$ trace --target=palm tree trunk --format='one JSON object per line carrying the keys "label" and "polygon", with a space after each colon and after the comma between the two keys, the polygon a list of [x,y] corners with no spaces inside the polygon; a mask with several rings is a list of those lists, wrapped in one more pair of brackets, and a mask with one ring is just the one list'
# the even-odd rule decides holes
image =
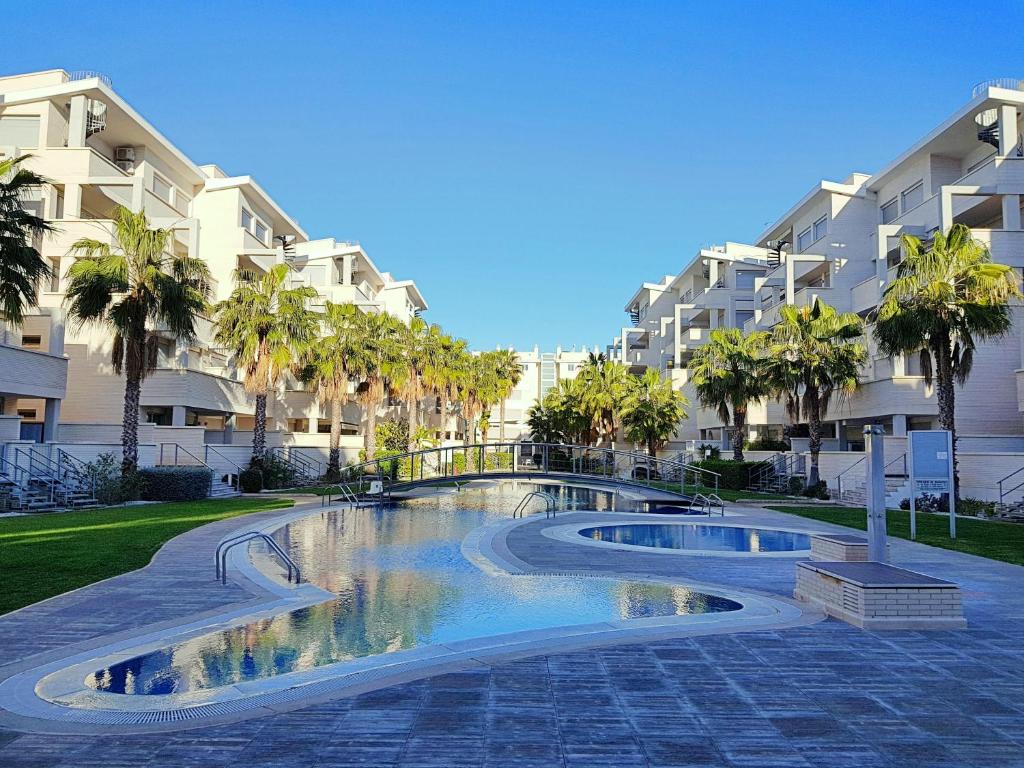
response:
{"label": "palm tree trunk", "polygon": [[329,457],[327,471],[328,476],[332,479],[340,473],[340,445],[342,414],[343,407],[340,398],[333,398],[331,401],[330,424]]}
{"label": "palm tree trunk", "polygon": [[366,460],[370,460],[374,458],[377,446],[376,437],[377,415],[378,403],[374,401],[366,403],[365,431],[365,438]]}
{"label": "palm tree trunk", "polygon": [[808,483],[810,487],[817,485],[820,480],[819,467],[819,457],[822,443],[820,402],[817,387],[808,387],[806,392],[804,401],[807,406],[809,437],[809,448],[811,456],[811,462]]}
{"label": "palm tree trunk", "polygon": [[499,417],[500,421],[499,426],[499,442],[504,444],[506,435],[505,425],[506,411],[506,399],[502,398],[499,405]]}
{"label": "palm tree trunk", "polygon": [[441,442],[442,446],[448,438],[448,429],[449,425],[448,412],[448,408],[449,402],[448,395],[446,390],[442,390],[439,396],[440,400],[440,422]]}
{"label": "palm tree trunk", "polygon": [[255,468],[262,468],[266,453],[266,417],[267,393],[256,394],[255,401],[253,444],[251,466]]}
{"label": "palm tree trunk", "polygon": [[733,418],[733,457],[734,461],[744,461],[744,456],[743,451],[747,412],[745,407],[734,407]]}
{"label": "palm tree trunk", "polygon": [[138,467],[138,425],[140,408],[141,386],[141,379],[136,372],[126,370],[126,377],[122,429],[122,446],[123,450],[122,475],[127,476],[135,472]]}
{"label": "palm tree trunk", "polygon": [[418,427],[419,414],[418,411],[419,401],[414,397],[410,399],[408,406],[408,412],[409,441],[408,446],[411,451],[415,446],[416,434]]}
{"label": "palm tree trunk", "polygon": [[951,356],[948,346],[948,340],[940,340],[933,347],[932,353],[936,358],[936,393],[940,428],[950,432],[953,449],[953,462],[954,490],[955,498],[959,501],[959,480],[957,450],[957,440],[955,426],[955,387]]}

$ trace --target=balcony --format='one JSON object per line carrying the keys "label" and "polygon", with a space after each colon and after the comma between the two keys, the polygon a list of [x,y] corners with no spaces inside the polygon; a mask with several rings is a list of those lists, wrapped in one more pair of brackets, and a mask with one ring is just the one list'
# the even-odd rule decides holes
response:
{"label": "balcony", "polygon": [[831,287],[821,287],[807,286],[795,291],[793,303],[796,307],[813,306],[814,302],[819,299],[825,303],[835,306],[834,291]]}
{"label": "balcony", "polygon": [[61,181],[65,179],[84,182],[89,178],[120,178],[129,181],[134,177],[121,169],[111,160],[92,147],[47,147],[32,151],[33,157],[30,164],[31,168],[45,177]]}
{"label": "balcony", "polygon": [[140,405],[154,407],[182,406],[195,411],[254,414],[254,407],[252,396],[245,392],[243,383],[214,373],[208,370],[203,371],[177,367],[161,367],[150,373],[143,384]]}
{"label": "balcony", "polygon": [[40,398],[63,399],[66,391],[67,372],[68,362],[67,358],[38,351],[4,345],[0,345],[0,395],[4,395],[29,398]]}
{"label": "balcony", "polygon": [[877,276],[872,276],[851,288],[851,311],[859,314],[874,308],[879,302],[881,295],[881,291],[880,282]]}

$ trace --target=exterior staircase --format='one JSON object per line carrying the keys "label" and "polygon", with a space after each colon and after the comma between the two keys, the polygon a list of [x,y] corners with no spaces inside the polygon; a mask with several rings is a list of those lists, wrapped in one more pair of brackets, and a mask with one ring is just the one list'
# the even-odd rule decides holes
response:
{"label": "exterior staircase", "polygon": [[[837,480],[839,501],[856,506],[865,506],[867,498],[866,460],[862,459],[841,473]],[[909,498],[910,490],[909,476],[906,469],[906,454],[902,454],[886,464],[885,475],[886,508],[900,509],[900,503]]]}

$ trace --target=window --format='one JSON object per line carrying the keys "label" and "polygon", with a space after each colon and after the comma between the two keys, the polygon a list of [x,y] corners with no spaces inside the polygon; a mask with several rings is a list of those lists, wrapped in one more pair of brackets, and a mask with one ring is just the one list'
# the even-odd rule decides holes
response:
{"label": "window", "polygon": [[759,273],[754,271],[744,270],[736,271],[736,289],[743,290],[754,290],[754,282]]}
{"label": "window", "polygon": [[50,258],[50,269],[49,292],[60,292],[61,267],[61,258]]}
{"label": "window", "polygon": [[904,213],[922,204],[924,200],[924,190],[922,181],[917,183],[905,190],[901,194],[901,208]]}
{"label": "window", "polygon": [[803,252],[813,241],[812,229],[809,227],[802,232],[798,234],[797,241],[797,252]]}
{"label": "window", "polygon": [[247,230],[252,231],[253,218],[252,214],[243,208],[241,218],[241,226]]}
{"label": "window", "polygon": [[171,192],[172,188],[169,182],[159,176],[154,174],[153,179],[153,193],[159,198],[167,203],[171,203]]}
{"label": "window", "polygon": [[742,328],[746,322],[754,317],[754,310],[735,310],[735,319],[736,327]]}
{"label": "window", "polygon": [[255,223],[254,233],[258,240],[264,243],[268,242],[267,241],[267,230],[265,226],[257,219]]}
{"label": "window", "polygon": [[881,206],[880,210],[881,214],[881,223],[886,224],[891,222],[897,218],[899,214],[897,197],[890,200]]}
{"label": "window", "polygon": [[41,347],[41,335],[24,335],[23,333],[22,338],[21,347],[32,349],[37,349]]}
{"label": "window", "polygon": [[827,214],[814,221],[813,228],[813,238],[815,242],[825,237],[828,233],[828,218]]}
{"label": "window", "polygon": [[39,148],[40,118],[36,116],[5,116],[0,118],[0,146],[7,146],[12,145],[18,148]]}
{"label": "window", "polygon": [[38,412],[34,409],[18,409],[16,414],[20,417],[24,419],[35,419]]}

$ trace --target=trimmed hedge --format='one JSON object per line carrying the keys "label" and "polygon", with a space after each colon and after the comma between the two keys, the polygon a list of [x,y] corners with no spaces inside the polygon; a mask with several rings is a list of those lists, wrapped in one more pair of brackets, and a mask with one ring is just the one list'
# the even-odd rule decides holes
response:
{"label": "trimmed hedge", "polygon": [[241,472],[239,476],[239,489],[245,493],[258,493],[263,490],[263,474],[261,470],[253,468],[249,468]]}
{"label": "trimmed hedge", "polygon": [[709,459],[696,462],[695,466],[717,473],[721,475],[719,487],[723,489],[736,490],[744,490],[748,488],[750,483],[750,473],[754,468],[763,466],[764,462],[745,461],[741,462],[721,459]]}
{"label": "trimmed hedge", "polygon": [[212,483],[212,471],[205,467],[164,466],[141,468],[138,472],[142,499],[152,501],[193,501],[209,498]]}

